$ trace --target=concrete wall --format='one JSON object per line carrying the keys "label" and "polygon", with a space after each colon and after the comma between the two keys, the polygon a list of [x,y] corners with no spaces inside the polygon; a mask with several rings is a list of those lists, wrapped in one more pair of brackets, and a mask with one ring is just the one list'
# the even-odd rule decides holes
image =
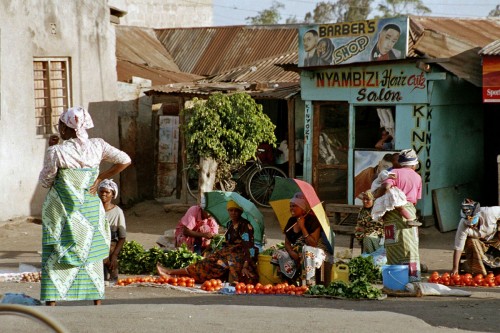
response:
{"label": "concrete wall", "polygon": [[194,27],[211,26],[213,23],[213,13],[212,0],[199,0],[193,1],[171,0],[109,0],[109,5],[128,13],[120,19],[120,25],[127,25],[153,28]]}
{"label": "concrete wall", "polygon": [[[116,100],[116,70],[114,30],[109,22],[109,11],[106,1],[87,0],[73,1],[47,0],[25,0],[23,1],[0,1],[0,91],[1,95],[0,112],[0,183],[2,190],[0,194],[0,221],[20,216],[39,215],[47,190],[38,185],[38,176],[43,164],[43,159],[47,146],[48,136],[36,135],[33,82],[33,57],[69,57],[71,62],[72,104],[89,107],[93,113],[113,107],[112,102]],[[95,123],[95,129],[91,135],[96,136],[107,131],[105,127],[115,125]]]}
{"label": "concrete wall", "polygon": [[140,200],[153,198],[155,162],[154,153],[154,146],[156,134],[154,127],[154,120],[156,118],[152,111],[152,98],[144,95],[143,90],[149,90],[152,81],[134,78],[132,83],[128,83],[118,82],[119,125],[120,131],[120,147],[129,154],[132,159],[132,166],[122,173],[121,182],[122,189],[121,204],[128,205]]}

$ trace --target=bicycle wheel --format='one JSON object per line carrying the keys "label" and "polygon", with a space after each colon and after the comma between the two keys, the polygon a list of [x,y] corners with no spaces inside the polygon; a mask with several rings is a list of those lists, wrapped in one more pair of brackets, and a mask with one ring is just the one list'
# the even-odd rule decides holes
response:
{"label": "bicycle wheel", "polygon": [[55,333],[64,333],[68,332],[61,324],[56,321],[51,317],[31,307],[25,305],[7,304],[0,304],[0,315],[15,315],[22,316],[26,317],[30,319],[36,320],[52,329]]}
{"label": "bicycle wheel", "polygon": [[257,169],[251,173],[247,180],[246,187],[246,191],[252,201],[259,205],[263,207],[270,207],[269,202],[270,197],[274,189],[275,183],[274,177],[280,177],[287,178],[286,174],[280,169],[276,167],[270,166],[264,166],[261,170]]}

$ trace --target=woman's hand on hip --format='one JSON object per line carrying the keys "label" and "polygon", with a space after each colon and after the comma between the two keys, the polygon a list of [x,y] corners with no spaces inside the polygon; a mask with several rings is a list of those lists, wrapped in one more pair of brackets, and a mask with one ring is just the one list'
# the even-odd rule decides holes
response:
{"label": "woman's hand on hip", "polygon": [[90,188],[89,191],[91,195],[96,195],[98,190],[98,187],[99,183],[103,180],[99,178],[97,178],[94,183]]}

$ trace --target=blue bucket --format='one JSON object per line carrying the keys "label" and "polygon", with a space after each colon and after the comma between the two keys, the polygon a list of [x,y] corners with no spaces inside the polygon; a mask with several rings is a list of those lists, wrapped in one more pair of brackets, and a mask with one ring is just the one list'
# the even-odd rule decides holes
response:
{"label": "blue bucket", "polygon": [[409,283],[409,269],[408,265],[383,265],[382,268],[382,272],[383,284],[385,288],[393,290],[406,290],[405,287],[406,284]]}

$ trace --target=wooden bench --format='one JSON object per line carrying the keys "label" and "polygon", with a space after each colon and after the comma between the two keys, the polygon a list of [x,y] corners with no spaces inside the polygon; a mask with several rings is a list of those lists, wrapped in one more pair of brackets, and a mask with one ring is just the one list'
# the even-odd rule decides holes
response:
{"label": "wooden bench", "polygon": [[357,217],[362,206],[358,205],[340,204],[334,204],[330,203],[325,205],[325,209],[326,213],[330,220],[330,224],[333,231],[338,234],[343,234],[350,235],[350,249],[353,250],[354,246],[354,242],[355,238],[354,231],[356,224]]}
{"label": "wooden bench", "polygon": [[331,223],[340,225],[344,224],[348,224],[352,219],[352,215],[357,216],[362,206],[358,205],[340,204],[327,203],[325,206],[325,210],[327,215],[330,219]]}

